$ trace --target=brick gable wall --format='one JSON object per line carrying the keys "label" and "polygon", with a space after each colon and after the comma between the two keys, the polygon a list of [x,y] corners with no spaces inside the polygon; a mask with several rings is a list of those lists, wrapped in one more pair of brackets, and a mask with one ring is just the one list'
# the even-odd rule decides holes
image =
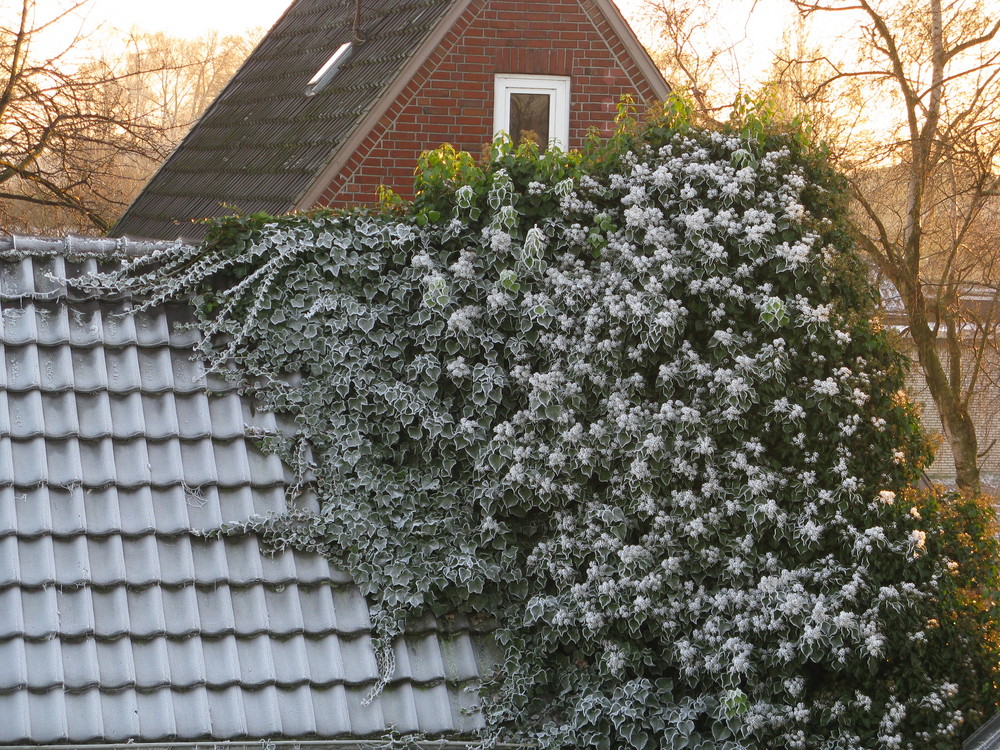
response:
{"label": "brick gable wall", "polygon": [[561,0],[532,4],[517,0],[473,0],[439,47],[429,57],[316,202],[320,205],[338,206],[373,202],[377,187],[382,184],[409,198],[418,153],[448,143],[477,155],[492,140],[494,109],[494,76],[498,73],[570,75],[570,148],[578,148],[590,127],[609,131],[621,95],[632,94],[640,103],[655,99],[654,91],[604,17],[589,0]]}

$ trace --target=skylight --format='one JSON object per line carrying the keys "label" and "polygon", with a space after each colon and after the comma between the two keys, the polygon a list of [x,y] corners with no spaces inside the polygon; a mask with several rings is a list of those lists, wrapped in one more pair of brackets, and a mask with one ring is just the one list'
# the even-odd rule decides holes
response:
{"label": "skylight", "polygon": [[310,96],[314,95],[320,91],[326,86],[336,73],[340,66],[347,58],[353,46],[353,42],[346,42],[338,47],[338,48],[328,60],[317,72],[309,82],[306,91],[306,95]]}

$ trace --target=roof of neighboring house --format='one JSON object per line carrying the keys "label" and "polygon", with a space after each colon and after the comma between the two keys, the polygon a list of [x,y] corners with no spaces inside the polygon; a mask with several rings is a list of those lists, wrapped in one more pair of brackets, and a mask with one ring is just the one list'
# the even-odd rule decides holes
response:
{"label": "roof of neighboring house", "polygon": [[[313,205],[308,196],[330,167],[367,134],[465,10],[472,0],[361,0],[359,26],[355,22],[359,0],[295,0],[156,174],[110,233],[115,236],[201,239],[206,229],[188,220],[216,217],[237,212],[265,212],[276,215]],[[612,1],[593,0],[654,88],[664,97],[670,89]],[[355,39],[358,30],[362,38],[325,88],[307,97],[307,84],[342,45]]]}
{"label": "roof of neighboring house", "polygon": [[113,253],[147,252],[152,246],[116,240],[44,240],[0,237],[0,636],[0,745],[23,744],[309,739],[355,740],[382,736],[390,729],[462,740],[481,725],[475,688],[493,658],[489,640],[459,617],[446,628],[430,619],[417,623],[395,645],[396,671],[384,692],[367,705],[365,699],[377,678],[367,603],[349,577],[317,554],[286,551],[268,557],[252,534],[207,540],[201,533],[228,522],[285,510],[288,475],[277,457],[260,454],[249,435],[250,428],[282,429],[273,415],[259,412],[227,382],[208,377],[190,354],[198,332],[177,329],[192,316],[179,304],[134,313],[129,299],[95,298],[68,289],[58,280],[94,270]]}
{"label": "roof of neighboring house", "polygon": [[181,144],[167,160],[112,232],[140,237],[200,236],[200,228],[177,224],[172,217],[208,217],[220,215],[220,204],[251,212],[264,211],[276,215],[289,211],[326,165],[337,146],[349,135],[452,5],[469,0],[364,0],[362,29],[365,39],[342,65],[330,85],[314,95],[306,96],[306,84],[342,44],[354,38],[355,0],[296,0],[279,20]]}

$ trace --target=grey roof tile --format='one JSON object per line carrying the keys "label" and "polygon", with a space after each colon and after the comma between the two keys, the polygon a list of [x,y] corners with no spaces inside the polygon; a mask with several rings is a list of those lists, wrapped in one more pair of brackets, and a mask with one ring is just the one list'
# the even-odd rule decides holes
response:
{"label": "grey roof tile", "polygon": [[181,691],[170,691],[176,719],[176,735],[183,737],[204,737],[212,733],[212,724],[208,702],[208,691],[203,687],[197,687],[191,690]]}
{"label": "grey roof tile", "polygon": [[[140,487],[134,493],[142,496],[142,507],[150,512],[150,524],[162,535],[175,535],[181,533],[188,533],[192,527],[188,511],[194,504],[206,502],[203,492],[180,484],[167,487]],[[161,562],[161,568],[166,570],[171,567]]]}
{"label": "grey roof tile", "polygon": [[195,572],[190,540],[186,535],[177,537],[163,538],[157,540],[158,555],[162,572],[161,579],[163,583],[172,586],[179,586],[195,580]]}
{"label": "grey roof tile", "polygon": [[262,587],[268,614],[269,628],[273,633],[281,635],[292,634],[298,632],[325,632],[335,627],[335,622],[331,619],[324,622],[318,618],[307,623],[304,618],[302,604],[306,599],[295,584]]}
{"label": "grey roof tile", "polygon": [[[101,537],[119,532],[122,528],[119,499],[119,491],[113,487],[106,488],[88,488],[82,492],[87,530],[91,536]],[[140,526],[148,526],[140,520]],[[140,505],[135,511],[142,510]],[[143,515],[137,514],[141,520]]]}
{"label": "grey roof tile", "polygon": [[133,640],[131,644],[135,669],[135,676],[136,684],[144,689],[140,693],[147,694],[150,688],[161,686],[165,687],[171,685],[171,675],[166,637],[155,637],[148,640]]}
{"label": "grey roof tile", "polygon": [[[219,476],[216,465],[215,454],[212,442],[206,439],[201,439],[192,441],[182,440],[178,441],[181,456],[182,470],[180,475],[186,484],[193,487],[219,483]],[[246,481],[246,474],[231,480],[228,484],[234,483],[238,484]],[[169,480],[162,480],[163,485]]]}
{"label": "grey roof tile", "polygon": [[[79,437],[90,440],[97,440],[113,435],[113,424],[108,391],[97,391],[92,393],[83,393],[77,394],[75,399],[78,418],[81,425]],[[133,430],[132,435],[141,434],[141,430]]]}
{"label": "grey roof tile", "polygon": [[[336,634],[331,634],[326,636],[305,638],[303,642],[307,662],[309,666],[308,674],[312,682],[318,684],[329,684],[349,679],[345,669],[341,649],[346,641]],[[355,682],[362,681],[372,673],[369,668],[372,663],[362,664],[360,670],[355,670],[352,674]]]}
{"label": "grey roof tile", "polygon": [[241,692],[247,720],[247,733],[251,736],[261,736],[266,735],[268,728],[277,725],[280,721],[280,714],[277,697],[277,689],[273,686],[269,685],[258,689],[248,689]]}
{"label": "grey roof tile", "polygon": [[21,631],[28,640],[35,640],[59,632],[60,622],[56,599],[56,588],[51,586],[41,589],[22,588],[21,593],[22,621],[23,625]]}
{"label": "grey roof tile", "polygon": [[127,581],[123,538],[119,534],[106,537],[89,538],[88,543],[90,562],[90,579],[94,586],[101,587],[107,589],[120,586]]}
{"label": "grey roof tile", "polygon": [[69,311],[66,305],[50,301],[36,301],[34,305],[36,317],[36,327],[38,338],[37,345],[50,347],[68,343],[70,338],[69,317]]}
{"label": "grey roof tile", "polygon": [[306,638],[301,634],[295,634],[286,638],[270,638],[270,646],[273,656],[274,671],[276,681],[288,685],[297,684],[307,679],[317,680],[312,676],[306,650]]}
{"label": "grey roof tile", "polygon": [[0,435],[0,471],[3,477],[7,478],[8,484],[13,484],[13,460],[11,439]]}
{"label": "grey roof tile", "polygon": [[184,491],[186,509],[192,528],[201,530],[216,529],[223,523],[222,511],[219,498],[224,493],[217,487],[209,487],[181,489]]}
{"label": "grey roof tile", "polygon": [[204,658],[206,683],[211,688],[226,687],[242,681],[240,677],[240,662],[237,647],[237,638],[233,635],[222,635],[221,637],[203,638],[201,643]]}
{"label": "grey roof tile", "polygon": [[[105,393],[97,394],[96,398],[101,400],[100,406],[110,417],[110,429],[109,434],[118,440],[124,440],[142,437],[149,439],[155,439],[147,429],[143,418],[142,397],[140,393],[135,392],[127,394],[115,394],[111,396]],[[85,423],[81,413],[81,424]],[[88,437],[81,432],[81,436]]]}
{"label": "grey roof tile", "polygon": [[[16,528],[21,536],[28,537],[36,537],[51,531],[52,527],[51,505],[43,497],[44,489],[35,490],[14,497],[15,488],[5,488],[9,499],[5,503],[14,517],[10,521],[12,525],[6,528]],[[20,500],[14,499],[20,496]]]}
{"label": "grey roof tile", "polygon": [[121,481],[129,476],[128,472],[141,465],[144,455],[142,442],[122,442],[116,443],[108,438],[96,440],[66,441],[60,445],[56,444],[62,450],[52,451],[50,442],[51,483],[60,486],[68,486],[76,482],[82,482],[85,488],[104,488],[120,482],[126,486],[138,483],[134,479],[127,481]]}
{"label": "grey roof tile", "polygon": [[181,588],[173,589],[165,588],[161,590],[166,628],[166,632],[178,637],[199,632],[201,624],[198,607],[196,591],[192,584]]}
{"label": "grey roof tile", "polygon": [[[22,634],[24,630],[24,625],[21,604],[21,590],[9,583],[5,584],[1,581],[14,577],[9,566],[3,565],[6,561],[0,556],[0,570],[6,570],[8,575],[0,577],[0,632],[6,637]],[[0,551],[4,545],[0,541]]]}
{"label": "grey roof tile", "polygon": [[[185,531],[187,527],[177,523],[161,525],[158,513],[159,506],[155,503],[154,499],[171,492],[172,487],[164,490],[142,485],[132,488],[119,487],[115,488],[94,489],[87,491],[92,495],[104,499],[105,504],[118,508],[119,522],[115,530],[126,536],[135,536],[155,532],[163,534]],[[117,503],[113,496],[117,491]]]}
{"label": "grey roof tile", "polygon": [[[220,484],[227,485],[216,489],[222,523],[229,523],[242,521],[254,515],[264,515],[271,512],[281,512],[284,508],[284,493],[281,487],[261,488],[254,488],[246,486],[231,486],[237,484],[238,476],[231,475],[229,469],[221,469],[220,474]],[[264,564],[258,560],[257,565],[261,566]]]}
{"label": "grey roof tile", "polygon": [[299,594],[298,603],[301,614],[301,622],[306,632],[321,632],[333,626],[342,634],[354,634],[370,629],[366,611],[364,617],[359,616],[352,618],[342,607],[338,608],[335,602],[335,591],[331,586],[318,585],[311,587],[297,586]]}
{"label": "grey roof tile", "polygon": [[29,304],[25,307],[8,307],[2,311],[2,318],[5,342],[13,346],[17,346],[35,342],[37,338],[37,332],[35,326],[35,318],[33,306]]}
{"label": "grey roof tile", "polygon": [[243,705],[243,694],[250,691],[243,691],[234,686],[220,690],[211,689],[206,691],[209,713],[212,718],[212,732],[214,736],[221,738],[239,737],[247,735],[247,715],[250,711],[248,706]]}
{"label": "grey roof tile", "polygon": [[99,674],[99,665],[96,642],[93,638],[86,638],[81,640],[63,640],[61,651],[64,684],[67,691],[76,692],[82,691],[92,684],[94,676]]}
{"label": "grey roof tile", "polygon": [[91,593],[94,611],[94,628],[95,636],[105,639],[122,637],[127,635],[130,631],[130,620],[128,606],[127,594],[124,586],[116,586],[108,589],[95,588],[91,589]]}
{"label": "grey roof tile", "polygon": [[178,235],[201,236],[205,228],[190,223],[191,219],[224,215],[233,206],[249,212],[286,213],[315,178],[451,5],[454,0],[372,0],[365,5],[365,40],[324,90],[306,97],[307,82],[341,44],[351,39],[352,4],[324,0],[297,0],[272,29],[219,97],[142,192],[113,231],[117,234],[170,238]]}
{"label": "grey roof tile", "polygon": [[114,691],[127,686],[135,684],[135,668],[130,640],[126,637],[108,640],[97,640],[96,645],[98,661],[100,683],[102,690]]}
{"label": "grey roof tile", "polygon": [[52,582],[70,586],[81,585],[91,579],[88,543],[86,537],[81,535],[66,538],[48,537],[53,542],[53,575]]}
{"label": "grey roof tile", "polygon": [[134,316],[130,314],[130,306],[126,303],[104,306],[103,327],[103,345],[112,349],[131,345],[138,342]]}
{"label": "grey roof tile", "polygon": [[22,586],[30,588],[38,588],[52,584],[57,580],[55,566],[53,537],[49,536],[21,539],[18,548],[18,581]]}
{"label": "grey roof tile", "polygon": [[[17,469],[16,481],[31,487],[45,482],[49,487],[70,488],[82,484],[90,487],[106,485],[113,481],[111,476],[112,468],[107,465],[94,483],[94,473],[102,468],[100,464],[86,465],[82,449],[86,448],[86,459],[99,452],[100,445],[94,446],[88,443],[83,444],[72,438],[60,440],[46,440],[42,437],[26,441],[12,443],[12,456],[16,466],[33,452],[42,451],[47,457],[37,464],[37,473]],[[91,478],[89,485],[84,481]]]}
{"label": "grey roof tile", "polygon": [[69,308],[69,341],[72,346],[90,348],[102,345],[104,341],[103,328],[99,305],[98,301],[90,301],[76,304]]}
{"label": "grey roof tile", "polygon": [[228,579],[229,570],[226,555],[226,546],[224,542],[214,539],[195,538],[191,540],[193,565],[201,581],[216,583]]}
{"label": "grey roof tile", "polygon": [[199,588],[196,592],[201,628],[203,633],[212,635],[233,631],[235,626],[232,603],[228,585],[220,585],[209,588]]}
{"label": "grey roof tile", "polygon": [[8,534],[12,534],[18,523],[18,502],[26,503],[28,499],[26,494],[16,492],[15,487],[9,486],[0,486],[0,529],[6,530]]}
{"label": "grey roof tile", "polygon": [[61,644],[58,639],[45,639],[45,640],[25,642],[23,646],[24,652],[23,656],[27,665],[25,686],[30,685],[36,689],[40,688],[47,689],[62,687],[64,681],[62,665]]}
{"label": "grey roof tile", "polygon": [[62,693],[59,689],[41,693],[32,693],[28,707],[30,718],[30,738],[35,742],[41,743],[57,741],[66,735],[68,730],[67,717]]}
{"label": "grey roof tile", "polygon": [[[72,639],[87,634],[93,634],[95,627],[94,605],[91,596],[91,588],[87,586],[74,587],[70,586],[62,586],[57,589],[57,607],[60,617],[60,632],[64,637]],[[73,684],[82,684],[82,680],[78,680]],[[73,641],[66,641],[67,645]]]}
{"label": "grey roof tile", "polygon": [[125,575],[122,581],[127,581],[131,587],[139,587],[149,585],[158,581],[160,577],[160,564],[158,559],[156,539],[151,535],[121,540],[125,567]]}
{"label": "grey roof tile", "polygon": [[339,641],[340,659],[344,672],[344,679],[350,683],[363,683],[374,678],[377,674],[377,668],[370,636],[366,633],[353,638],[345,638]]}
{"label": "grey roof tile", "polygon": [[0,695],[5,695],[15,689],[23,689],[28,683],[27,662],[25,652],[26,644],[21,639],[13,639],[5,641],[0,641],[0,664],[4,665],[0,672]]}
{"label": "grey roof tile", "polygon": [[276,696],[281,725],[292,736],[308,736],[316,733],[317,725],[313,702],[311,698],[311,688],[307,684],[302,686],[277,691]]}
{"label": "grey roof tile", "polygon": [[85,533],[88,529],[85,497],[86,495],[82,487],[77,486],[69,489],[48,487],[40,490],[24,493],[25,501],[32,502],[47,503],[51,509],[52,534],[62,536]]}
{"label": "grey roof tile", "polygon": [[[182,461],[181,446],[178,440],[174,439],[159,443],[155,442],[149,442],[145,445],[148,457],[143,469],[141,466],[139,471],[145,474],[134,483],[151,483],[157,486],[165,486],[177,483],[179,479],[190,486],[199,486],[200,482],[191,482]],[[118,480],[127,486],[129,482]]]}
{"label": "grey roof tile", "polygon": [[19,583],[21,579],[19,547],[19,540],[13,534],[0,539],[0,587],[15,585]]}
{"label": "grey roof tile", "polygon": [[[181,437],[191,439],[211,436],[233,438],[243,435],[244,431],[242,424],[236,426],[217,424],[213,421],[209,403],[209,397],[203,392],[182,396],[177,398],[174,404],[177,414],[178,433]],[[225,436],[218,431],[220,427],[227,427]]]}
{"label": "grey roof tile", "polygon": [[[237,644],[240,680],[243,684],[251,687],[274,684],[276,680],[275,670],[271,647],[271,636],[258,636],[247,638],[241,638]],[[306,675],[302,675],[295,683],[303,682]]]}
{"label": "grey roof tile", "polygon": [[240,623],[241,630],[246,633],[267,632],[270,624],[262,586],[257,585],[244,588],[234,587],[230,591],[235,620]]}
{"label": "grey roof tile", "polygon": [[100,695],[104,740],[109,741],[124,741],[139,736],[138,709],[135,690],[123,690],[119,692],[102,691]]}
{"label": "grey roof tile", "polygon": [[171,691],[164,689],[147,692],[137,692],[136,696],[139,727],[139,737],[168,737],[176,734],[176,722]]}
{"label": "grey roof tile", "polygon": [[[343,700],[347,708],[349,730],[352,735],[364,737],[378,734],[386,724],[386,717],[383,710],[385,694],[379,696],[369,704],[366,700],[371,687],[348,687],[344,692]],[[390,712],[389,716],[393,716],[393,722],[398,728],[402,722],[395,722],[395,718]],[[386,693],[391,692],[393,688],[389,687]]]}
{"label": "grey roof tile", "polygon": [[29,710],[29,694],[25,689],[4,695],[0,699],[0,726],[4,727],[4,738],[10,742],[23,742],[31,739],[31,734]]}
{"label": "grey roof tile", "polygon": [[[400,732],[414,732],[421,728],[414,688],[408,684],[402,684],[389,687],[378,698],[383,715],[397,717],[396,726]],[[427,733],[434,734],[439,733],[441,729],[438,721],[432,721]]]}
{"label": "grey roof tile", "polygon": [[[78,393],[87,393],[112,388],[105,365],[105,354],[103,350],[97,347],[83,348],[70,348],[72,364],[73,386]],[[40,382],[36,379],[33,383],[26,385],[18,385],[11,381],[11,389],[20,390],[29,387],[40,387]]]}
{"label": "grey roof tile", "polygon": [[[57,438],[68,437],[75,434],[88,437],[84,430],[92,431],[98,429],[85,420],[78,419],[79,407],[79,401],[72,392],[33,391],[28,393],[32,398],[23,408],[36,410],[42,415],[41,427],[46,435]],[[16,394],[11,394],[11,400],[16,398]]]}
{"label": "grey roof tile", "polygon": [[100,693],[96,690],[88,690],[80,693],[64,693],[64,701],[66,714],[75,734],[79,735],[82,740],[94,740],[104,738],[104,729]]}
{"label": "grey roof tile", "polygon": [[203,651],[203,644],[208,642],[196,637],[189,637],[179,640],[170,640],[166,642],[168,663],[171,677],[171,685],[183,688],[205,683],[207,666]]}
{"label": "grey roof tile", "polygon": [[148,311],[140,311],[133,316],[135,323],[136,341],[141,347],[162,349],[170,344],[170,329],[165,312],[161,311],[152,312]]}
{"label": "grey roof tile", "polygon": [[[145,387],[149,390],[165,391],[166,386],[156,382],[156,389],[150,389],[143,380],[140,361],[140,350],[131,345],[118,349],[106,349],[104,353],[107,376],[107,388],[111,393],[120,394],[134,393]],[[148,359],[151,355],[147,352],[143,352],[143,363],[150,367],[155,367],[155,364],[149,364]],[[154,378],[156,373],[151,373]]]}
{"label": "grey roof tile", "polygon": [[313,712],[316,722],[316,733],[322,736],[330,736],[334,737],[347,734],[351,732],[350,716],[347,703],[347,689],[341,684],[336,684],[325,688],[314,688],[311,693]]}
{"label": "grey roof tile", "polygon": [[[44,392],[56,392],[72,390],[75,386],[74,364],[72,351],[67,345],[66,347],[38,348],[39,386]],[[0,367],[0,378],[5,371]]]}
{"label": "grey roof tile", "polygon": [[[226,382],[218,395],[208,392],[201,366],[188,360],[197,334],[174,329],[189,315],[176,306],[133,317],[127,301],[68,300],[67,291],[42,275],[61,266],[61,258],[8,260],[0,256],[0,305],[12,322],[0,331],[0,592],[0,744],[109,742],[278,737],[340,737],[381,735],[389,724],[434,732],[473,731],[476,718],[458,720],[460,706],[476,705],[459,687],[476,676],[478,653],[461,623],[458,637],[440,641],[433,618],[416,625],[416,634],[396,644],[400,667],[386,695],[367,705],[364,699],[377,678],[366,602],[349,577],[316,554],[287,550],[265,556],[253,535],[206,540],[199,532],[285,509],[289,472],[275,456],[263,456],[246,435],[247,425],[290,430],[285,421],[257,411]],[[294,507],[318,509],[315,495],[297,497]],[[92,261],[65,267],[74,274]]]}
{"label": "grey roof tile", "polygon": [[146,588],[133,588],[127,591],[127,600],[129,609],[130,631],[135,638],[149,638],[167,632],[165,614],[163,610],[161,591],[160,586],[152,585]]}

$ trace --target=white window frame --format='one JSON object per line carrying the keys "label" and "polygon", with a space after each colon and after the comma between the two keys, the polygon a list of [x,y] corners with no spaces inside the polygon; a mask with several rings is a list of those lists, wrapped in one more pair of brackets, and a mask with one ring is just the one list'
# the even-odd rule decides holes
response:
{"label": "white window frame", "polygon": [[550,96],[549,119],[550,145],[555,145],[564,150],[568,149],[569,137],[570,86],[570,78],[565,76],[526,75],[521,74],[496,74],[495,79],[495,100],[494,137],[504,131],[509,134],[510,116],[509,105],[510,95],[515,93],[546,94]]}

